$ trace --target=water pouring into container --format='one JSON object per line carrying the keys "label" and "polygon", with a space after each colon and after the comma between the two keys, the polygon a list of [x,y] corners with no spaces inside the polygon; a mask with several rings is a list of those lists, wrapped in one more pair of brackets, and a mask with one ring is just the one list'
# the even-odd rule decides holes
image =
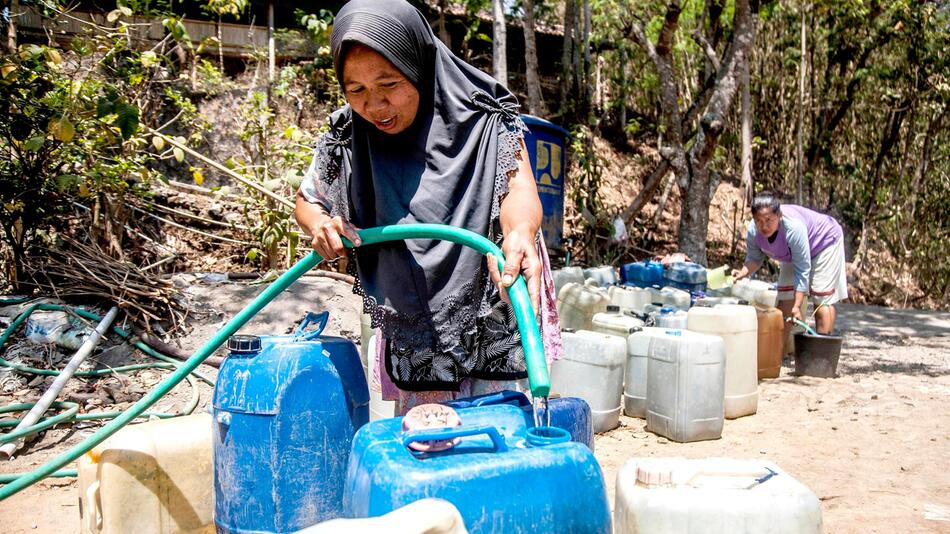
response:
{"label": "water pouring into container", "polygon": [[[556,359],[560,345],[552,283],[550,267],[540,230],[542,210],[524,139],[525,126],[518,114],[518,101],[503,85],[455,57],[437,38],[416,9],[402,0],[358,0],[347,4],[337,17],[331,37],[333,58],[347,106],[331,114],[329,131],[322,137],[297,197],[295,215],[302,228],[311,235],[314,249],[325,258],[347,257],[349,270],[359,279],[357,289],[377,331],[377,358],[383,399],[396,401],[396,412],[403,415],[414,406],[500,390],[527,390],[528,367],[516,318],[507,293],[522,276],[535,313],[528,315],[533,323],[539,316],[545,355]],[[384,242],[368,246],[361,241],[356,229],[408,223],[435,223],[466,229],[499,244],[506,260],[502,271],[499,258],[460,245],[431,238]],[[343,239],[350,239],[358,248],[347,252]]]}

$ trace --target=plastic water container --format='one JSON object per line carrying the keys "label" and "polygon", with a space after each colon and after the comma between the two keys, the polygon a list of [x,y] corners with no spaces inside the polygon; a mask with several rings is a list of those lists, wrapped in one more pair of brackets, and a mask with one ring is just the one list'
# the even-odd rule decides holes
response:
{"label": "plastic water container", "polygon": [[663,275],[664,269],[662,263],[649,260],[637,262],[624,264],[620,269],[620,276],[622,284],[646,288],[653,286],[659,286],[663,285]]}
{"label": "plastic water container", "polygon": [[675,287],[665,287],[661,289],[661,304],[666,307],[676,308],[682,310],[688,310],[691,304],[691,297],[689,292]]}
{"label": "plastic water container", "polygon": [[661,328],[676,329],[686,329],[687,325],[687,312],[683,310],[670,307],[664,306],[658,312],[654,314],[654,325]]}
{"label": "plastic water container", "polygon": [[782,364],[784,344],[784,318],[782,312],[774,307],[765,309],[757,309],[757,345],[758,379],[779,377]]}
{"label": "plastic water container", "polygon": [[636,287],[612,286],[608,290],[608,296],[610,300],[610,304],[617,306],[623,311],[630,311],[638,313],[642,313],[645,306],[651,303],[651,295],[648,289]]}
{"label": "plastic water container", "polygon": [[725,416],[728,420],[756,413],[758,397],[757,385],[758,365],[757,349],[758,343],[757,329],[758,321],[755,310],[752,306],[740,305],[719,305],[712,308],[698,307],[691,308],[688,314],[687,328],[692,331],[699,332],[722,337],[725,344],[726,358]]}
{"label": "plastic water container", "polygon": [[765,308],[773,308],[777,307],[778,301],[778,292],[774,289],[763,289],[755,291],[753,302],[756,307]]}
{"label": "plastic water container", "polygon": [[771,284],[758,280],[751,280],[747,278],[744,278],[735,282],[732,287],[732,296],[746,301],[754,304],[757,291],[769,290],[772,288]]}
{"label": "plastic water container", "polygon": [[600,289],[583,284],[568,283],[561,290],[558,296],[557,305],[561,327],[565,329],[582,330],[591,328],[593,316],[597,313],[604,312],[609,304],[609,298],[606,292]]}
{"label": "plastic water container", "polygon": [[[369,420],[374,421],[380,419],[395,417],[396,413],[395,401],[384,400],[380,389],[372,387],[372,377],[376,372],[378,360],[375,356],[377,349],[377,339],[376,335],[372,335],[368,344],[370,357],[368,373],[369,401]],[[385,369],[380,369],[379,373],[385,373]]]}
{"label": "plastic water container", "polygon": [[740,302],[738,298],[733,297],[711,296],[707,296],[702,298],[697,299],[693,302],[693,306],[713,307],[720,304],[739,304]]}
{"label": "plastic water container", "polygon": [[[601,470],[593,454],[586,446],[570,441],[568,433],[560,429],[532,429],[525,426],[523,410],[511,405],[491,405],[456,410],[462,424],[455,427],[402,431],[402,417],[377,421],[365,425],[355,436],[348,470],[344,503],[347,517],[361,518],[378,516],[425,497],[436,497],[452,503],[459,511],[470,533],[507,532],[538,532],[611,533],[611,522],[606,490]],[[421,441],[457,439],[451,449],[435,452],[413,452],[408,445]]]}
{"label": "plastic water container", "polygon": [[[570,434],[571,440],[586,445],[590,450],[594,451],[594,438],[590,406],[583,399],[575,397],[558,397],[549,399],[547,411],[541,408],[538,414],[539,419],[545,424],[565,430]],[[456,409],[505,404],[516,406],[523,411],[525,424],[529,428],[535,426],[534,408],[526,395],[520,392],[507,390],[500,392],[453,400],[441,403]]]}
{"label": "plastic water container", "polygon": [[661,334],[651,337],[648,358],[647,399],[647,430],[679,442],[689,442],[721,438],[723,426],[723,406],[725,386],[725,350],[722,338],[683,330],[664,329]]}
{"label": "plastic water container", "polygon": [[594,432],[605,432],[619,426],[624,372],[627,350],[627,340],[619,337],[583,330],[562,333],[564,357],[552,364],[550,377],[552,392],[563,396],[579,397],[587,401],[591,408]]}
{"label": "plastic water container", "polygon": [[713,269],[707,269],[707,288],[711,290],[719,290],[732,287],[734,281],[731,275],[731,271],[728,265],[726,265]]}
{"label": "plastic water container", "polygon": [[640,319],[631,315],[621,312],[619,306],[609,305],[606,312],[595,314],[592,320],[592,331],[612,335],[619,336],[625,339],[632,333],[639,330],[644,326],[644,322]]}
{"label": "plastic water container", "polygon": [[583,284],[585,280],[581,267],[566,267],[552,271],[552,276],[555,287],[555,295],[560,295],[561,288],[568,283],[572,283]]}
{"label": "plastic water container", "polygon": [[665,267],[663,276],[665,285],[682,289],[688,292],[699,291],[705,291],[707,287],[706,269],[702,266],[698,264],[690,262],[677,262],[669,264]]}
{"label": "plastic water container", "polygon": [[461,515],[455,506],[443,499],[426,498],[414,502],[379,517],[354,519],[336,519],[324,522],[299,531],[294,534],[377,534],[381,533],[410,534],[422,533],[427,534],[466,534],[467,532]]}
{"label": "plastic water container", "polygon": [[594,279],[599,287],[605,287],[617,284],[618,280],[615,269],[611,266],[600,266],[598,267],[588,268],[583,270],[583,272],[585,279]]}
{"label": "plastic water container", "polygon": [[822,528],[821,505],[815,494],[772,462],[757,459],[745,460],[718,458],[694,459],[672,458],[634,458],[624,463],[617,475],[614,514],[614,533],[619,534],[649,533],[654,534],[756,534],[766,532],[776,534],[819,534]]}
{"label": "plastic water container", "polygon": [[627,337],[627,360],[625,368],[623,399],[623,413],[629,417],[646,418],[647,408],[648,358],[650,344],[652,337],[664,335],[665,329],[650,327],[646,327],[641,330],[632,334]]}
{"label": "plastic water container", "polygon": [[[320,335],[329,317],[327,312],[309,315],[294,336],[232,336],[228,342],[230,352],[220,368],[213,396],[214,422],[213,427],[215,510],[214,518],[218,533],[247,532],[287,532],[342,516],[343,485],[353,434],[368,421],[368,389],[355,344],[347,339]],[[308,323],[317,326],[313,331],[305,332]]]}
{"label": "plastic water container", "polygon": [[77,460],[81,530],[84,534],[138,532],[161,533],[194,532],[207,528],[213,532],[212,419],[210,414],[204,413],[126,426]]}

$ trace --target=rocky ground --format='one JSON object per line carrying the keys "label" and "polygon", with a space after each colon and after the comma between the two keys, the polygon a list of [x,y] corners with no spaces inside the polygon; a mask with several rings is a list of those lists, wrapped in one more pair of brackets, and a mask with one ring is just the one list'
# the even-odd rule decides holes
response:
{"label": "rocky ground", "polygon": [[[778,379],[760,382],[758,414],[726,423],[721,440],[680,445],[646,432],[643,420],[623,418],[621,427],[596,438],[596,455],[604,471],[612,502],[618,468],[632,457],[706,457],[769,458],[816,493],[821,498],[825,533],[906,532],[950,532],[950,363],[950,314],[847,305],[840,308],[840,325],[846,336],[837,379],[794,377],[786,366]],[[333,310],[328,332],[359,339],[358,301],[346,284],[322,278],[307,277],[291,287],[242,330],[253,333],[284,333],[308,310]],[[79,515],[76,482],[72,479],[48,479],[0,503],[4,532],[79,532]],[[215,283],[208,277],[187,280],[188,291],[196,301],[191,334],[180,341],[183,349],[192,350],[208,339],[263,286],[231,283]],[[89,426],[52,429],[13,460],[0,462],[0,473],[22,472],[36,467],[92,432]],[[167,410],[179,409],[192,394],[183,384],[158,403]],[[165,373],[148,370],[130,376],[128,383],[148,389]],[[0,394],[0,404],[29,401],[35,390],[18,396]],[[210,402],[210,386],[198,383],[201,410]],[[203,366],[201,371],[213,379],[214,369]]]}

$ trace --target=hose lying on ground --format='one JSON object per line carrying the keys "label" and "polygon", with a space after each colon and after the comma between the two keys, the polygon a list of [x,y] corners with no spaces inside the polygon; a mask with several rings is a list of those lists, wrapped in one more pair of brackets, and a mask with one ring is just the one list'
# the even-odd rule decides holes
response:
{"label": "hose lying on ground", "polygon": [[[50,408],[66,410],[54,416],[45,417],[29,427],[5,434],[0,435],[0,444],[9,443],[21,437],[33,434],[61,423],[98,420],[111,420],[120,415],[122,411],[109,411],[78,414],[79,405],[72,402],[54,402]],[[182,364],[161,354],[141,342],[133,342],[134,346],[146,354],[162,361],[162,363],[136,364],[105,369],[74,372],[74,376],[90,377],[105,376],[121,372],[145,369],[175,369]],[[38,303],[29,307],[21,313],[17,317],[0,336],[0,351],[14,333],[34,311],[66,311],[94,321],[102,320],[99,316],[91,312],[76,308],[69,308],[63,305]],[[141,413],[138,417],[151,417],[166,418],[191,414],[198,405],[199,397],[197,385],[189,374],[184,377],[192,389],[192,397],[180,414],[156,412]],[[44,376],[57,376],[61,373],[55,370],[41,369],[13,363],[0,359],[0,366],[8,367],[19,373]],[[21,403],[0,407],[0,414],[24,411],[33,409],[34,403]],[[19,423],[20,419],[7,419],[0,422],[0,428],[16,427]],[[132,335],[118,327],[112,327],[110,330],[124,339],[130,339]],[[199,379],[213,386],[213,381],[197,373],[190,373]],[[0,483],[6,483],[12,480],[8,474],[0,478]],[[0,304],[10,304],[11,302],[4,300]]]}

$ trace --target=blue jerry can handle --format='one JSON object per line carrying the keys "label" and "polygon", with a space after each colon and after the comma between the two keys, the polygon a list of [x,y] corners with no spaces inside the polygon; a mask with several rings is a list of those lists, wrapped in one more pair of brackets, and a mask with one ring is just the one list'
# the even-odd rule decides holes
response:
{"label": "blue jerry can handle", "polygon": [[453,427],[429,429],[423,429],[406,432],[403,438],[403,446],[407,447],[412,443],[426,441],[440,441],[453,439],[459,437],[487,434],[490,438],[494,446],[495,451],[500,452],[506,452],[508,448],[502,436],[496,427],[492,426],[462,426],[460,427]]}
{"label": "blue jerry can handle", "polygon": [[[329,311],[324,311],[319,313],[313,312],[307,312],[306,316],[301,322],[294,333],[294,341],[311,341],[320,336],[327,325],[329,317]],[[313,323],[317,326],[312,330],[305,332],[305,329]]]}
{"label": "blue jerry can handle", "polygon": [[531,403],[528,399],[525,394],[517,391],[507,390],[502,391],[470,400],[469,406],[473,407],[506,404],[516,400],[519,407],[532,407]]}

